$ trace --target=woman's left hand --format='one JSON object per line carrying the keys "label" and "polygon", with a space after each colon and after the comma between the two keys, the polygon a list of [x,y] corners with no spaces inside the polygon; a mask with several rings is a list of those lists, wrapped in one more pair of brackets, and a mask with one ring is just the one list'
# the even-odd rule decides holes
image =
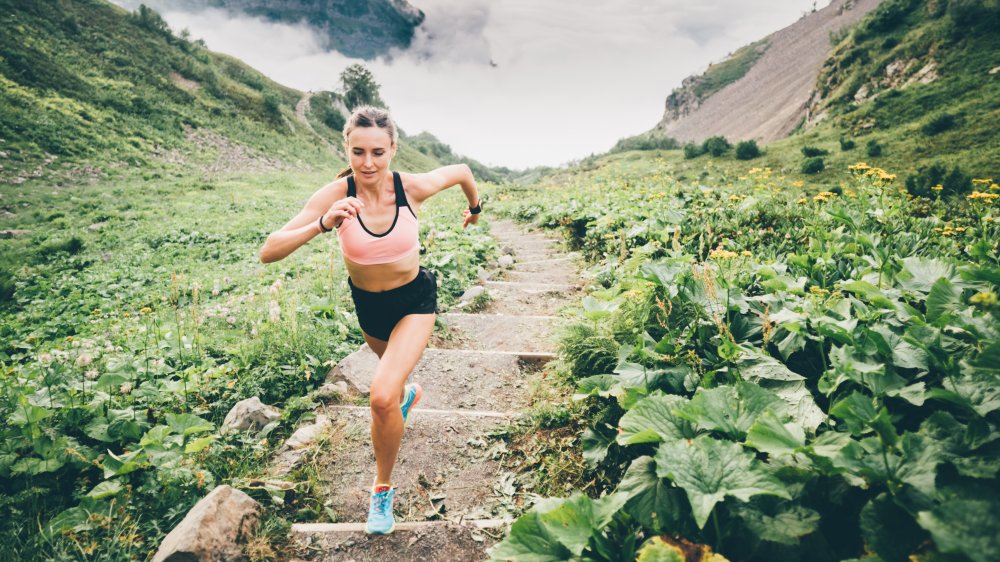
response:
{"label": "woman's left hand", "polygon": [[463,230],[470,224],[476,224],[478,220],[481,213],[473,214],[468,209],[464,209],[464,215]]}

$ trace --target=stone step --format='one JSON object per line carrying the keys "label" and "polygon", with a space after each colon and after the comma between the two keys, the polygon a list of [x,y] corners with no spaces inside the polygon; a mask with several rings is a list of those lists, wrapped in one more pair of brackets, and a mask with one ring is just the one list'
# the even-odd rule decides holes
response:
{"label": "stone step", "polygon": [[[424,408],[422,401],[413,412],[420,412],[419,416],[436,415],[476,417],[501,418],[511,420],[525,416],[523,412],[512,411],[470,410],[453,410],[430,409]],[[346,411],[365,412],[370,410],[370,406],[334,405],[325,405],[326,411]]]}
{"label": "stone step", "polygon": [[550,271],[553,267],[564,268],[570,268],[575,271],[576,267],[574,263],[575,257],[558,257],[556,258],[524,260],[518,259],[513,266],[512,270],[517,271],[527,272]]}
{"label": "stone step", "polygon": [[[528,401],[525,377],[535,363],[551,359],[553,355],[534,352],[511,352],[426,349],[408,380],[422,384],[424,394],[418,407],[446,410],[453,409],[473,409],[497,411],[515,410],[525,407]],[[328,381],[345,380],[366,395],[379,360],[366,344],[356,352],[344,358],[328,375]]]}
{"label": "stone step", "polygon": [[579,257],[579,252],[559,252],[537,252],[521,253],[514,256],[516,263],[533,262],[545,262],[560,259],[573,259]]}
{"label": "stone step", "polygon": [[[483,312],[490,314],[527,315],[557,315],[563,307],[573,304],[578,298],[576,288],[570,286],[493,282],[487,282],[487,292],[491,296],[491,300]],[[573,290],[566,290],[569,286]]]}
{"label": "stone step", "polygon": [[300,523],[292,525],[290,532],[293,547],[313,562],[356,561],[402,562],[425,561],[478,561],[487,559],[486,549],[496,543],[500,534],[509,522],[505,520],[480,520],[417,522],[396,522],[395,530],[391,535],[373,536],[364,533],[364,523],[334,524],[316,524]]}
{"label": "stone step", "polygon": [[[488,434],[508,426],[509,419],[452,415],[423,415],[418,406],[407,421],[392,478],[395,488],[394,511],[397,522],[463,517],[473,519],[491,518],[502,511],[503,502],[511,500],[499,493],[501,472],[499,461],[507,449],[504,440],[491,440]],[[367,410],[327,410],[336,432],[329,446],[318,452],[312,460],[316,473],[314,480],[319,496],[328,498],[325,505],[339,521],[366,521],[370,492],[375,472],[375,461],[370,438],[371,413]]]}
{"label": "stone step", "polygon": [[446,336],[442,337],[436,334],[431,343],[433,348],[506,351],[552,352],[556,346],[555,337],[559,323],[564,322],[561,318],[553,316],[523,316],[519,315],[446,313],[437,316],[446,326]]}
{"label": "stone step", "polygon": [[574,285],[580,282],[580,277],[573,267],[556,262],[549,265],[547,269],[535,271],[504,270],[502,280],[523,283],[564,284]]}
{"label": "stone step", "polygon": [[577,291],[581,289],[580,285],[568,283],[537,283],[506,281],[486,281],[484,285],[488,291],[495,288],[502,288],[521,291],[529,293],[547,293],[551,292],[562,293],[568,293]]}

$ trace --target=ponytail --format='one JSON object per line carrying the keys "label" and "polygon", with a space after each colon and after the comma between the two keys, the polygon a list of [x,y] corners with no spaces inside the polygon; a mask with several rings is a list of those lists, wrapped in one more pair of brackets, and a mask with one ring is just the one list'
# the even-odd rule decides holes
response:
{"label": "ponytail", "polygon": [[349,166],[342,170],[336,177],[336,179],[340,179],[349,176],[353,174],[353,172],[350,166]]}

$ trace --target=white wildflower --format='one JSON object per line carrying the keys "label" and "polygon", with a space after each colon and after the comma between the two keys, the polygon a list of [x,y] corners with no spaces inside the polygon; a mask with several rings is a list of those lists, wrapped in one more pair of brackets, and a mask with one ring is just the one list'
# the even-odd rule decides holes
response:
{"label": "white wildflower", "polygon": [[44,352],[39,355],[39,360],[43,365],[47,365],[51,363],[54,357],[48,352]]}
{"label": "white wildflower", "polygon": [[93,357],[89,354],[85,353],[81,353],[77,358],[75,363],[79,367],[84,367],[92,363]]}
{"label": "white wildflower", "polygon": [[91,369],[86,371],[84,376],[88,380],[93,380],[97,379],[99,374],[97,370],[98,369]]}
{"label": "white wildflower", "polygon": [[230,325],[235,325],[236,321],[235,317],[233,316],[227,316],[226,318],[226,322]]}

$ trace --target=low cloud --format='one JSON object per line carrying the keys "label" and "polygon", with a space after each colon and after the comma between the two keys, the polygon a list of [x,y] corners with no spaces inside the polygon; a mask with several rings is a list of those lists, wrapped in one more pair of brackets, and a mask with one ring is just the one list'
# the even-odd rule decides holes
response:
{"label": "low cloud", "polygon": [[[712,2],[618,0],[579,0],[571,5],[553,0],[464,0],[410,0],[427,15],[410,49],[393,51],[390,56],[366,63],[382,86],[382,93],[400,124],[408,132],[430,131],[459,152],[491,164],[513,166],[556,165],[610,148],[619,138],[651,129],[662,116],[664,99],[686,76],[703,70],[738,48],[796,21],[813,3],[806,0],[716,0]],[[235,55],[279,82],[303,90],[338,89],[340,71],[355,60],[322,50],[323,40],[303,25],[276,24],[212,9],[196,13],[166,8],[161,14],[176,31],[187,27],[194,38],[203,38],[211,49]]]}

